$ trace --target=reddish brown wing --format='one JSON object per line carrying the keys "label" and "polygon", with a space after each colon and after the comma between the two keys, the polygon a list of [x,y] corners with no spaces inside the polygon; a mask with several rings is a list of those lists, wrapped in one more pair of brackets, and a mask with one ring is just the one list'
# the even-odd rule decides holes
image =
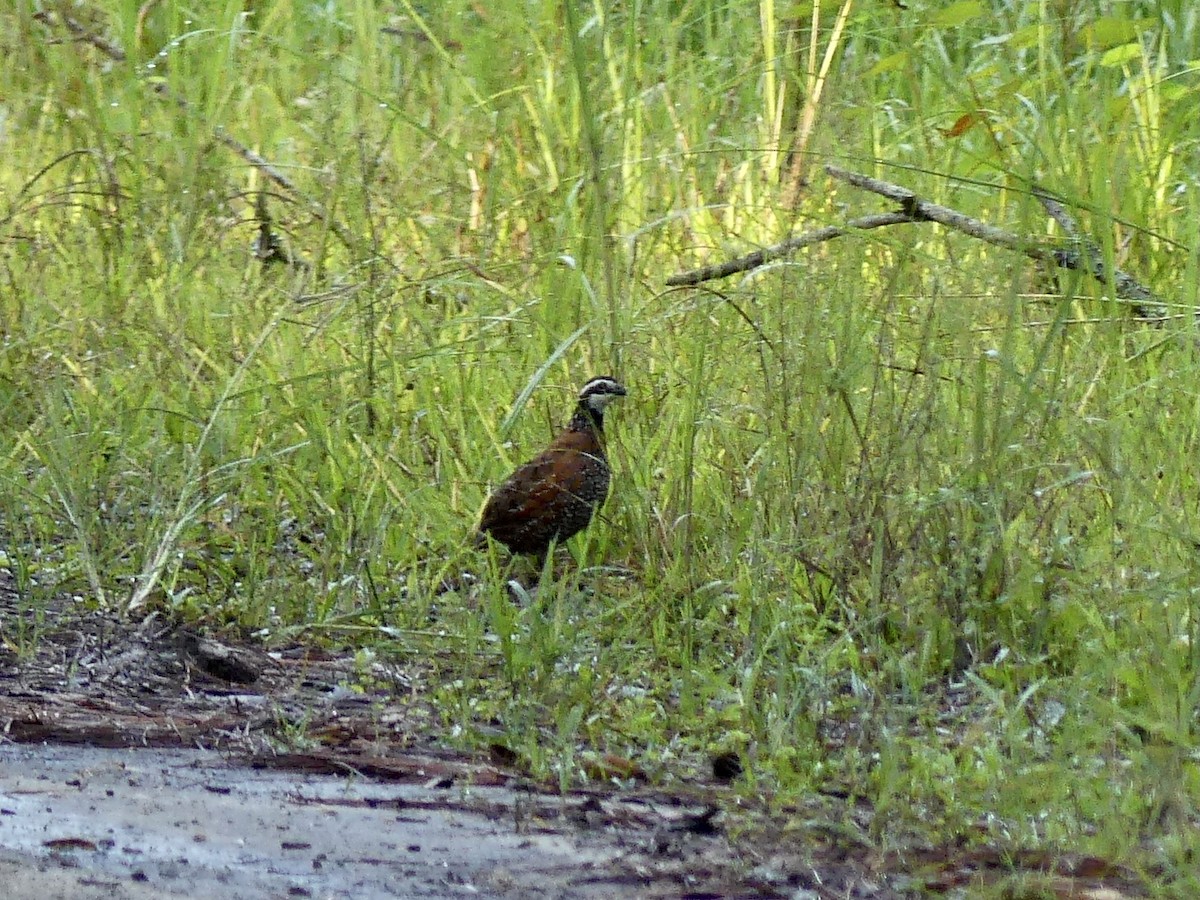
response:
{"label": "reddish brown wing", "polygon": [[547,450],[516,470],[490,497],[481,517],[480,531],[489,533],[515,550],[549,542],[552,532],[563,539],[583,526],[590,517],[590,509],[581,517],[582,504],[598,503],[607,491],[607,472],[601,449],[591,434],[577,432],[568,432],[559,436]]}
{"label": "reddish brown wing", "polygon": [[599,447],[586,435],[569,433],[562,436],[541,454],[519,468],[493,493],[484,510],[480,525],[482,530],[507,519],[524,520],[538,516],[538,511],[554,507],[567,498],[587,496],[590,473],[601,458]]}

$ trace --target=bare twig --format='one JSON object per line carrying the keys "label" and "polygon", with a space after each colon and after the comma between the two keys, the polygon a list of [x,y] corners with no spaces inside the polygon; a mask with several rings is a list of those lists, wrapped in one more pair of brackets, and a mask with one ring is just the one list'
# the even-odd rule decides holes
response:
{"label": "bare twig", "polygon": [[[91,44],[116,62],[126,62],[126,54],[121,48],[99,35],[87,29],[77,20],[65,12],[58,9],[57,13],[63,24],[77,40]],[[34,14],[34,19],[47,25],[51,25],[54,12],[43,10]]]}
{"label": "bare twig", "polygon": [[1026,253],[1037,259],[1052,260],[1051,254],[1034,241],[996,227],[947,207],[920,199],[915,193],[904,187],[872,178],[862,174],[848,171],[832,165],[826,165],[826,172],[833,177],[860,188],[879,194],[900,204],[902,209],[915,220],[937,222],[989,243]]}
{"label": "bare twig", "polygon": [[919,221],[901,211],[864,216],[850,221],[843,226],[828,226],[798,235],[779,243],[727,262],[675,274],[667,279],[667,286],[682,286],[691,285],[755,269],[804,247],[839,237],[849,233],[876,228]]}
{"label": "bare twig", "polygon": [[949,208],[921,199],[909,189],[827,164],[826,171],[833,177],[900,203],[903,210],[915,219],[934,221],[989,243],[1018,251],[1032,259],[1053,264],[1061,268],[1086,272],[1102,283],[1113,287],[1118,298],[1133,301],[1131,308],[1135,316],[1142,319],[1161,319],[1165,314],[1164,301],[1131,276],[1118,269],[1109,270],[1098,251],[1090,242],[1080,238],[1073,219],[1059,203],[1041,192],[1034,192],[1047,210],[1071,235],[1077,246],[1055,246],[1000,229]]}
{"label": "bare twig", "polygon": [[1068,236],[1074,239],[1079,239],[1079,229],[1076,221],[1062,203],[1043,189],[1035,186],[1032,191],[1034,197],[1040,202],[1047,212],[1063,229]]}
{"label": "bare twig", "polygon": [[[1082,235],[1075,220],[1061,202],[1040,188],[1034,188],[1033,193],[1049,214],[1076,243],[1076,247],[1063,247],[1055,250],[1055,263],[1061,267],[1086,271],[1103,284],[1112,284],[1118,297],[1138,301],[1134,307],[1135,313],[1142,318],[1160,317],[1166,313],[1161,307],[1162,300],[1151,291],[1122,270],[1113,269],[1110,280],[1108,269],[1103,261],[1103,252],[1095,242]],[[1140,304],[1157,304],[1160,308],[1147,314],[1147,308]]]}
{"label": "bare twig", "polygon": [[1073,241],[1070,245],[1056,245],[1001,229],[948,207],[922,199],[907,188],[827,164],[826,171],[832,177],[894,201],[902,207],[899,211],[860,217],[842,226],[830,226],[805,233],[737,259],[672,275],[667,280],[667,286],[691,285],[754,269],[803,247],[838,237],[853,231],[907,223],[936,222],[993,245],[1016,251],[1032,259],[1063,268],[1085,272],[1103,284],[1112,286],[1118,299],[1130,301],[1133,314],[1140,319],[1161,320],[1166,314],[1164,301],[1130,275],[1118,269],[1108,269],[1096,244],[1080,236],[1077,224],[1061,203],[1040,190],[1034,194]]}

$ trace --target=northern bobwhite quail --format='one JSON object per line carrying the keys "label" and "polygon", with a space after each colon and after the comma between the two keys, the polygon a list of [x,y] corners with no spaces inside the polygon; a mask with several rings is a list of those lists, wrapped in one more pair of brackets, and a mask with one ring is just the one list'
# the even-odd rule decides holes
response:
{"label": "northern bobwhite quail", "polygon": [[612,400],[626,395],[626,389],[612,377],[591,378],[580,390],[577,407],[568,425],[544,451],[517,469],[490,496],[484,508],[478,528],[478,541],[485,544],[488,534],[514,553],[544,555],[553,541],[562,543],[586,527],[606,497],[610,482],[610,470],[602,443],[604,410]]}

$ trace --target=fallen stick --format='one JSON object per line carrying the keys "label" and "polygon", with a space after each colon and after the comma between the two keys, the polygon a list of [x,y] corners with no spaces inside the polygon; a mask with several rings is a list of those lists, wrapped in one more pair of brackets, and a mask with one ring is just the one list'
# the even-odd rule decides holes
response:
{"label": "fallen stick", "polygon": [[734,260],[676,274],[667,279],[667,286],[679,286],[692,285],[760,267],[775,259],[785,256],[806,246],[835,238],[852,232],[919,221],[902,211],[869,215],[852,220],[843,226],[829,226],[801,234]]}
{"label": "fallen stick", "polygon": [[909,189],[827,164],[826,170],[832,177],[899,202],[904,210],[915,218],[934,221],[995,245],[1017,250],[1032,259],[1053,264],[1061,268],[1086,272],[1101,283],[1114,287],[1117,298],[1133,301],[1131,308],[1135,316],[1142,319],[1161,319],[1165,314],[1162,300],[1131,276],[1118,269],[1109,272],[1098,247],[1088,240],[1080,238],[1074,220],[1059,202],[1041,190],[1035,190],[1035,196],[1068,233],[1077,246],[1049,246],[1036,239],[1026,238],[1000,229],[946,207],[923,200]]}
{"label": "fallen stick", "polygon": [[[1131,276],[1119,269],[1114,269],[1110,278],[1103,260],[1103,251],[1095,242],[1082,235],[1075,220],[1060,201],[1039,188],[1035,188],[1033,193],[1049,214],[1076,243],[1076,247],[1061,247],[1055,250],[1055,263],[1061,267],[1076,270],[1085,270],[1101,283],[1113,285],[1119,298],[1137,301],[1133,307],[1135,314],[1142,318],[1163,318],[1166,313],[1162,300]],[[1147,315],[1147,310],[1141,303],[1154,303],[1158,308]]]}
{"label": "fallen stick", "polygon": [[1073,219],[1059,201],[1040,191],[1034,193],[1051,216],[1068,232],[1075,246],[1049,245],[1040,239],[1025,237],[996,227],[948,207],[922,199],[909,189],[829,164],[824,168],[830,176],[856,187],[876,193],[900,204],[898,212],[861,217],[841,226],[830,226],[801,234],[780,243],[723,263],[678,273],[667,279],[668,286],[691,285],[754,269],[800,248],[862,230],[904,223],[935,222],[991,244],[1019,252],[1032,259],[1062,268],[1085,272],[1103,284],[1113,286],[1117,298],[1130,301],[1133,314],[1139,319],[1158,320],[1165,316],[1164,301],[1130,275],[1118,269],[1109,270],[1097,246],[1080,236]]}

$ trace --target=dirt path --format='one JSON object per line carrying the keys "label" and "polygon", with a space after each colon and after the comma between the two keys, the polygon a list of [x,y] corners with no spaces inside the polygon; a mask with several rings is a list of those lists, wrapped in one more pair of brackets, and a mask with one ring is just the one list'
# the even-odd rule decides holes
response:
{"label": "dirt path", "polygon": [[[718,826],[713,794],[703,789],[692,798],[664,792],[634,778],[620,784],[601,777],[595,788],[563,795],[526,777],[521,761],[498,748],[473,756],[445,748],[429,733],[420,663],[403,666],[403,688],[352,689],[364,676],[354,659],[302,645],[266,652],[238,642],[214,642],[155,618],[133,623],[109,614],[64,606],[35,615],[19,603],[9,575],[0,573],[0,702],[0,897],[184,897],[208,898],[490,896],[596,897],[790,895],[782,869],[765,880],[751,873]],[[369,680],[385,686],[392,674],[381,665]]]}
{"label": "dirt path", "polygon": [[535,885],[542,896],[598,897],[619,895],[623,889],[654,889],[650,882],[634,887],[619,862],[626,852],[619,841],[567,836],[532,816],[521,822],[519,809],[530,800],[506,789],[378,784],[352,775],[337,777],[254,770],[228,764],[218,753],[190,750],[121,750],[78,747],[0,747],[0,871],[8,898],[83,897],[323,897],[368,898],[521,895],[521,887]]}
{"label": "dirt path", "polygon": [[416,656],[395,672],[381,664],[365,678],[356,660],[300,644],[268,653],[242,642],[216,642],[152,617],[138,623],[70,604],[34,611],[19,601],[10,573],[0,567],[0,898],[103,898],[458,897],[739,897],[820,898],[966,895],[986,884],[1019,883],[1027,895],[1118,898],[1147,895],[1146,884],[1122,867],[1084,856],[956,842],[947,847],[912,846],[881,851],[867,839],[874,812],[865,802],[818,793],[799,806],[773,810],[763,800],[718,779],[665,777],[655,784],[629,763],[594,773],[586,785],[566,793],[530,779],[524,762],[499,744],[473,755],[450,749],[431,733],[430,676]]}

